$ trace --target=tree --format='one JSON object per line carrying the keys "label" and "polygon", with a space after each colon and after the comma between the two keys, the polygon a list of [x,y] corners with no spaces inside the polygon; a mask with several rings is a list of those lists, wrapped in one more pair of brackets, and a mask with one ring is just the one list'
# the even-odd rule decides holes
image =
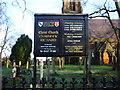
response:
{"label": "tree", "polygon": [[22,64],[26,64],[27,60],[29,60],[30,54],[32,50],[32,41],[27,35],[23,34],[23,36],[22,34],[20,38],[17,38],[19,39],[15,42],[17,43],[12,47],[10,58],[11,61],[14,61],[14,59],[17,64],[18,64],[20,60],[21,62],[22,60]]}
{"label": "tree", "polygon": [[[14,30],[15,32],[14,26],[10,19],[10,18],[7,13],[7,6],[8,2],[7,4],[8,1],[2,0],[0,2],[0,37],[1,35],[0,40],[0,61],[2,57],[2,54],[4,54],[8,56],[9,53],[10,55],[10,50],[13,45],[14,40],[13,42],[14,38],[15,40],[15,35],[13,38]],[[17,5],[15,6],[17,7],[18,5],[18,7],[23,9],[22,11],[23,13],[23,17],[24,15],[25,10],[26,12],[26,1],[24,0],[21,1],[21,0],[20,1],[16,0],[12,0],[10,1],[13,6]],[[23,2],[22,4],[21,6],[21,2]]]}

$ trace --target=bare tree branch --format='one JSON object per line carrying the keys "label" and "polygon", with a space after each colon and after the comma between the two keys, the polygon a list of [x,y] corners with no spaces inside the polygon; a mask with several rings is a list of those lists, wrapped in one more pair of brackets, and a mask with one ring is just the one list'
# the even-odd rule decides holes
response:
{"label": "bare tree branch", "polygon": [[86,5],[88,1],[89,0],[83,0],[83,6],[87,6]]}
{"label": "bare tree branch", "polygon": [[[107,0],[106,1],[104,4],[104,8],[99,9],[99,10],[94,12],[90,14],[89,13],[89,18],[93,18],[100,17],[107,18],[109,21],[115,33],[117,40],[119,40],[119,37],[117,33],[117,29],[115,25],[113,23],[110,17],[110,12],[114,12],[118,10],[108,10],[106,7]],[[99,14],[101,15],[91,16],[95,14]],[[103,13],[103,11],[104,11],[104,12]]]}

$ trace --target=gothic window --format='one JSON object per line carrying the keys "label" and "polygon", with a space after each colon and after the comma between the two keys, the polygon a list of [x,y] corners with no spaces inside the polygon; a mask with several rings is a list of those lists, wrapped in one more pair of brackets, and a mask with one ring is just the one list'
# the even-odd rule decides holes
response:
{"label": "gothic window", "polygon": [[75,11],[75,1],[74,0],[70,0],[70,9],[71,11]]}

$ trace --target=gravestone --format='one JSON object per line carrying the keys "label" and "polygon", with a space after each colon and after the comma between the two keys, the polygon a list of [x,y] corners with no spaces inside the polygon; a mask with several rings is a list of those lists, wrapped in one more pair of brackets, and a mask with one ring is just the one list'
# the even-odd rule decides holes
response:
{"label": "gravestone", "polygon": [[43,77],[43,67],[44,63],[43,65],[43,59],[41,59],[39,60],[40,72],[40,81]]}
{"label": "gravestone", "polygon": [[15,78],[17,73],[16,63],[14,61],[12,70],[13,78]]}

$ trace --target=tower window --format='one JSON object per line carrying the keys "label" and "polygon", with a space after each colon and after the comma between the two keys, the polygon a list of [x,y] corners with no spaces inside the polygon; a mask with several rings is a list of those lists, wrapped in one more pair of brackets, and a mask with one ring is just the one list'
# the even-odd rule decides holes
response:
{"label": "tower window", "polygon": [[71,11],[75,11],[75,1],[74,0],[70,0],[70,9]]}

